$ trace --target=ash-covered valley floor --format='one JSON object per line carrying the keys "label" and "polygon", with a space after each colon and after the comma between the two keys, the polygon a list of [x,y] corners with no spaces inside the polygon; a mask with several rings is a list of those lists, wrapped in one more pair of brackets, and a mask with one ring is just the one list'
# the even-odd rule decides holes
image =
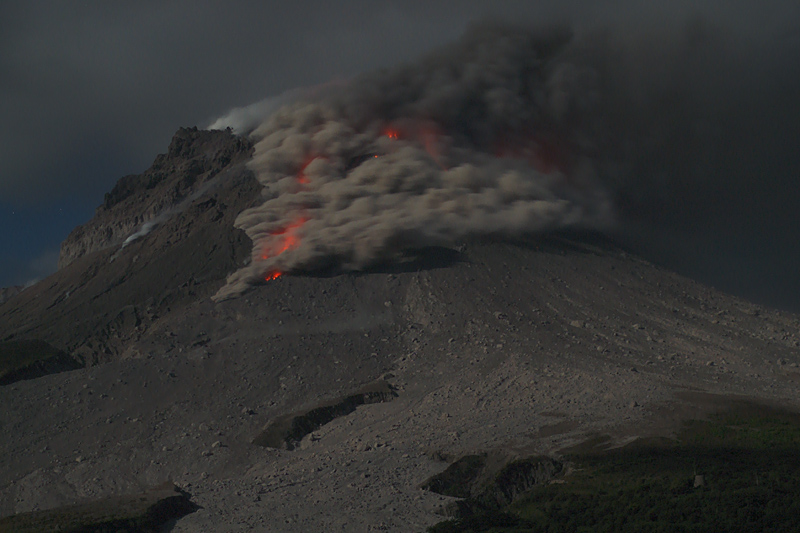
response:
{"label": "ash-covered valley floor", "polygon": [[[141,213],[141,199],[163,195],[159,187],[172,186],[190,162],[222,149],[226,164],[192,165],[198,177],[186,205],[149,234],[125,247],[104,243],[0,306],[3,340],[40,338],[94,366],[0,386],[0,516],[140,491],[170,480],[188,492],[200,508],[171,525],[173,531],[419,531],[443,518],[438,512],[452,499],[420,489],[420,484],[463,455],[487,451],[511,458],[558,452],[598,434],[609,434],[617,446],[648,435],[671,435],[683,419],[705,415],[736,397],[800,409],[800,318],[728,296],[648,263],[592,235],[554,235],[515,242],[468,241],[457,247],[426,249],[400,263],[361,273],[283,276],[230,300],[214,303],[210,298],[247,253],[247,239],[231,227],[233,217],[257,195],[259,189],[240,164],[249,149],[227,134],[181,130],[160,169],[169,176],[155,186],[107,204],[111,221],[114,209]],[[270,422],[349,395],[378,380],[389,382],[397,396],[393,400],[361,406],[305,435],[293,450],[266,448],[252,443]]]}

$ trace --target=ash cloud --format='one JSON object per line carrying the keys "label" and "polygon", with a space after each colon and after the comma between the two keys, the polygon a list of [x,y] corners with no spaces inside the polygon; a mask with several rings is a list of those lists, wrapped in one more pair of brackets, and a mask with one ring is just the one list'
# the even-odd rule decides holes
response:
{"label": "ash cloud", "polygon": [[264,186],[264,203],[240,215],[237,224],[254,240],[252,263],[232,275],[217,297],[237,295],[250,284],[282,272],[312,269],[332,263],[354,270],[388,259],[407,247],[448,243],[474,235],[510,236],[567,227],[593,228],[605,231],[651,259],[712,284],[750,297],[791,304],[787,283],[796,288],[796,230],[800,153],[795,148],[800,135],[800,34],[787,17],[762,17],[752,26],[744,18],[681,13],[668,17],[629,16],[618,20],[547,31],[488,24],[473,27],[461,40],[410,64],[361,76],[332,92],[296,100],[274,112],[250,134],[257,142],[251,168]]}
{"label": "ash cloud", "polygon": [[800,99],[800,42],[797,30],[800,4],[781,10],[771,3],[770,16],[731,19],[690,16],[665,24],[637,24],[587,32],[582,40],[595,45],[578,47],[575,54],[596,67],[601,98],[597,116],[601,131],[598,156],[605,170],[603,176],[614,203],[618,223],[613,235],[635,251],[671,269],[742,296],[796,309],[800,280],[795,274],[800,255],[797,244],[800,162]]}
{"label": "ash cloud", "polygon": [[232,275],[216,297],[221,299],[239,294],[253,283],[288,271],[313,269],[335,263],[346,269],[357,270],[387,260],[405,248],[450,243],[468,236],[488,235],[514,236],[560,228],[603,228],[611,225],[611,207],[592,160],[591,113],[595,92],[593,71],[563,59],[571,37],[568,31],[533,32],[505,26],[483,25],[474,28],[459,42],[424,58],[417,63],[360,77],[330,96],[282,107],[252,133],[257,142],[250,167],[264,187],[264,203],[242,213],[235,222],[253,241],[252,262]]}
{"label": "ash cloud", "polygon": [[297,88],[286,91],[277,96],[267,98],[246,106],[233,108],[210,124],[207,129],[218,130],[229,128],[238,135],[251,135],[259,126],[263,124],[279,109],[301,101],[317,100],[342,86],[344,82],[334,81],[314,86]]}

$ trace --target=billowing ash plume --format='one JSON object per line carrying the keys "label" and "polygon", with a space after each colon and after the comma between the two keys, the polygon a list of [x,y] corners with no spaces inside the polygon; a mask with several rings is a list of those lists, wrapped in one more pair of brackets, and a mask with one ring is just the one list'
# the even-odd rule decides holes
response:
{"label": "billowing ash plume", "polygon": [[518,29],[483,26],[472,30],[457,44],[422,59],[418,63],[363,76],[324,98],[295,102],[280,108],[253,132],[255,151],[250,167],[264,187],[264,203],[241,213],[235,224],[253,240],[252,262],[231,275],[216,299],[235,296],[257,281],[272,279],[287,271],[316,269],[334,263],[345,269],[360,269],[392,258],[400,251],[414,247],[447,244],[468,236],[512,236],[567,227],[597,228],[610,225],[610,206],[593,160],[592,110],[594,103],[594,72],[566,59],[571,36],[565,32],[534,33]]}

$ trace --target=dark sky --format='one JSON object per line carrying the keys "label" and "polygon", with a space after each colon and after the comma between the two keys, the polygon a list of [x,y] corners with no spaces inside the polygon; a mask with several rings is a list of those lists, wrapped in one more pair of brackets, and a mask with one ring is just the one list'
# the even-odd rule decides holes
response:
{"label": "dark sky", "polygon": [[[412,60],[425,51],[458,38],[470,23],[484,17],[540,25],[556,22],[636,28],[684,20],[708,20],[729,42],[725,79],[737,86],[724,98],[733,116],[716,115],[723,127],[738,129],[730,142],[721,143],[711,162],[719,175],[732,174],[731,186],[719,191],[722,177],[697,187],[679,180],[680,200],[663,201],[664,217],[655,209],[629,217],[626,237],[659,262],[722,288],[775,305],[800,309],[800,226],[798,182],[800,142],[798,101],[800,44],[800,5],[797,1],[655,2],[569,0],[551,1],[309,1],[281,2],[114,1],[80,2],[11,0],[0,3],[0,276],[0,287],[40,278],[54,269],[59,244],[74,226],[87,221],[120,176],[144,171],[180,126],[206,126],[227,111],[294,88],[349,78],[361,72]],[[658,196],[656,188],[648,188],[644,196]]]}

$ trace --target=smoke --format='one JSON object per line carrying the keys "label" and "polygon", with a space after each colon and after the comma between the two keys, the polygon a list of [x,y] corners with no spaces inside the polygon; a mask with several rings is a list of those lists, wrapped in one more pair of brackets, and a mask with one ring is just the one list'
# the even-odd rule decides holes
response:
{"label": "smoke", "polygon": [[483,26],[475,28],[460,42],[413,64],[360,77],[330,96],[283,106],[253,132],[256,150],[249,166],[264,187],[264,203],[240,214],[235,223],[254,241],[251,263],[232,275],[216,298],[235,296],[257,280],[271,279],[286,271],[314,269],[335,263],[344,268],[356,270],[385,261],[406,248],[450,243],[465,237],[479,235],[516,235],[569,227],[598,228],[610,225],[610,206],[590,156],[593,146],[583,116],[590,114],[593,98],[593,72],[559,59],[571,36],[564,30],[539,34],[509,27]]}
{"label": "smoke", "polygon": [[[604,183],[612,198],[618,223],[613,235],[640,254],[670,268],[745,297],[796,308],[800,279],[795,275],[800,257],[797,207],[800,197],[797,179],[800,174],[800,99],[800,45],[797,17],[775,10],[785,18],[767,21],[761,16],[728,21],[691,16],[668,24],[641,24],[587,32],[580,39],[591,46],[577,44],[571,53],[580,63],[592,65],[599,79],[598,145]],[[789,10],[798,14],[798,4]]]}
{"label": "smoke", "polygon": [[145,223],[135,232],[126,238],[121,247],[122,250],[131,243],[147,235],[161,223],[169,218],[169,214],[162,214]]}
{"label": "smoke", "polygon": [[149,234],[156,228],[175,214],[183,210],[189,204],[183,201],[180,205],[164,211],[155,216],[141,225],[138,230],[128,236],[122,243],[119,248],[109,259],[109,263],[115,261],[126,247]]}
{"label": "smoke", "polygon": [[291,102],[300,98],[304,95],[304,91],[297,89],[296,90],[288,91],[276,97],[268,98],[244,107],[234,108],[227,113],[210,124],[207,129],[214,130],[222,130],[229,128],[235,133],[239,135],[249,135],[261,124],[266,120],[279,108]]}
{"label": "smoke", "polygon": [[[314,269],[333,264],[355,270],[386,261],[409,248],[453,242],[471,236],[509,237],[564,228],[586,228],[606,231],[648,250],[697,246],[691,237],[722,228],[726,214],[745,212],[760,195],[762,203],[776,191],[761,183],[752,195],[753,171],[771,147],[770,171],[788,178],[794,168],[780,147],[789,147],[797,127],[798,47],[794,32],[777,37],[735,32],[696,16],[652,25],[628,21],[612,27],[540,30],[493,24],[475,25],[462,39],[411,64],[364,75],[335,90],[295,99],[276,109],[250,134],[256,142],[250,167],[264,188],[262,204],[240,214],[235,224],[253,240],[252,261],[231,276],[215,298],[235,297],[254,283],[292,271]],[[732,226],[752,228],[757,222],[741,215]]]}
{"label": "smoke", "polygon": [[343,85],[343,82],[333,81],[316,86],[296,88],[282,93],[278,96],[267,98],[247,106],[234,108],[224,115],[216,119],[207,129],[214,130],[221,130],[229,128],[238,135],[251,135],[255,129],[266,121],[280,108],[299,101],[307,101],[313,99],[318,99]]}

